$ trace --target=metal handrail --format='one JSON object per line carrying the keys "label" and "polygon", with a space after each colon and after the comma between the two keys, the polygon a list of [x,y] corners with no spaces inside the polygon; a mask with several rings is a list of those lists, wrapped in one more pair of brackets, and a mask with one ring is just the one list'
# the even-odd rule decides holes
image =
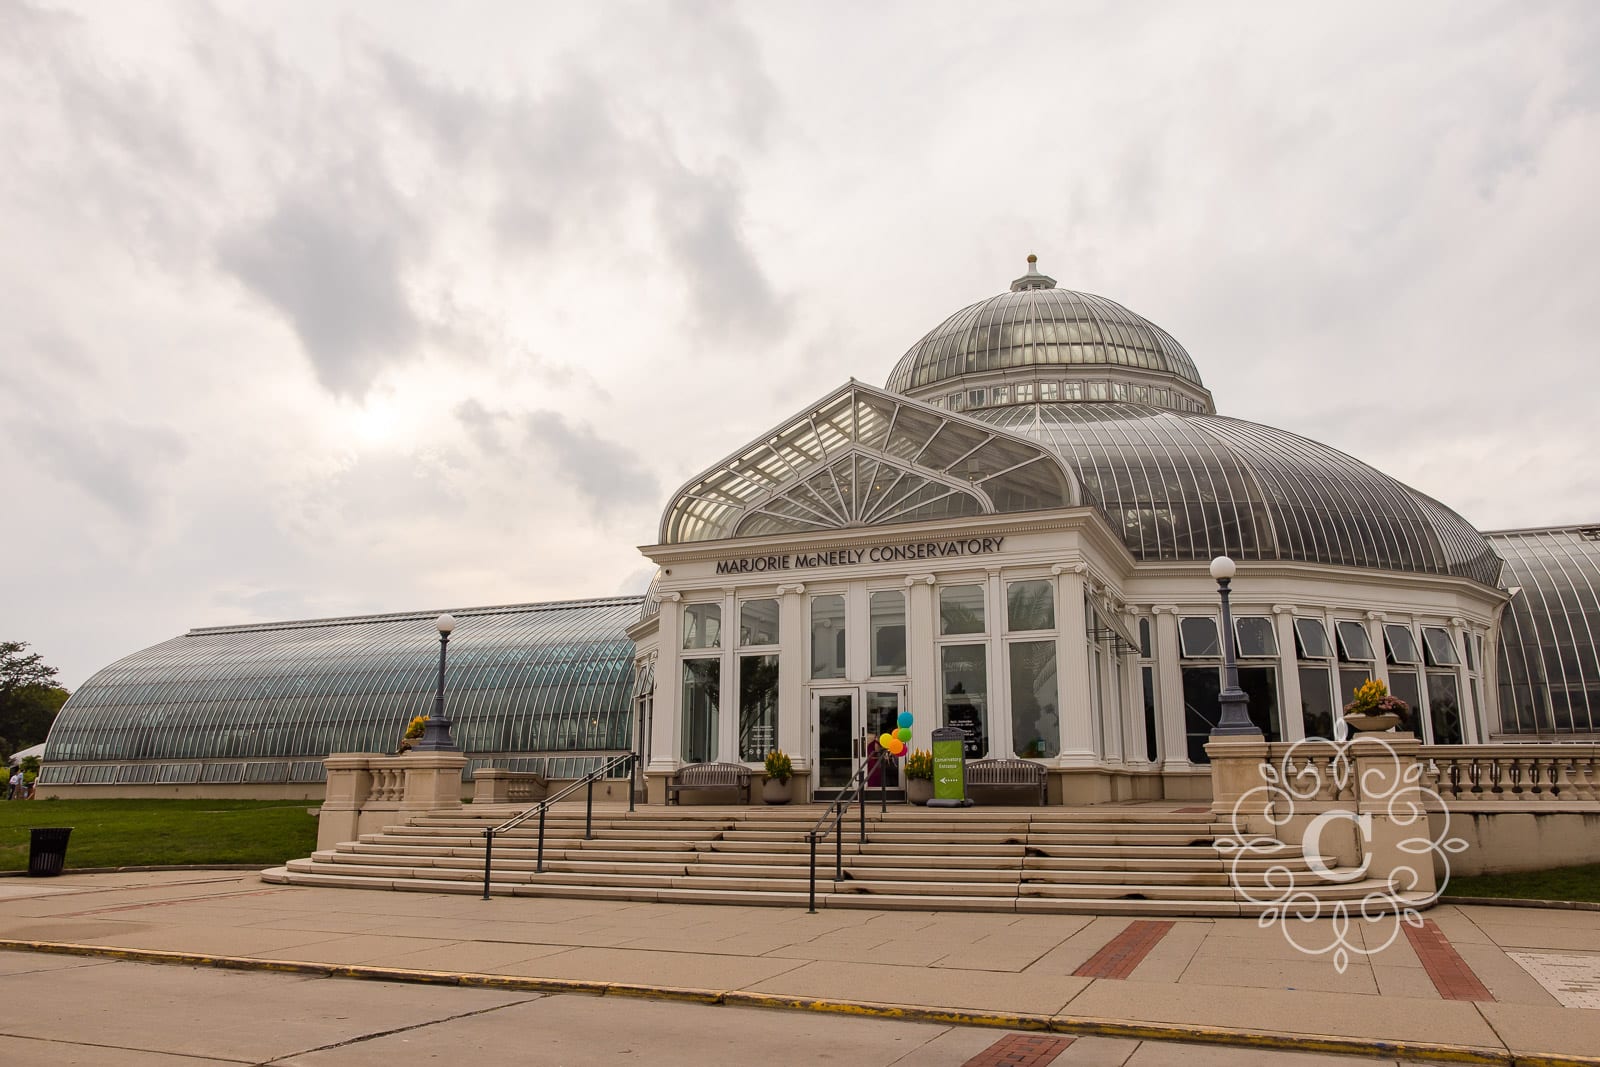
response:
{"label": "metal handrail", "polygon": [[545,832],[545,818],[549,806],[563,799],[581,786],[587,786],[584,840],[592,840],[593,788],[595,781],[606,776],[617,767],[625,765],[629,767],[628,782],[629,813],[635,811],[635,784],[638,756],[632,751],[611,758],[593,771],[502,823],[484,830],[485,852],[482,899],[490,900],[492,849],[495,836],[516,828],[536,814],[538,815],[538,836],[535,873],[543,873],[543,859]]}
{"label": "metal handrail", "polygon": [[[835,881],[843,880],[842,855],[842,821],[851,804],[859,800],[859,816],[858,847],[867,844],[865,809],[870,770],[880,762],[881,754],[870,754],[862,763],[849,782],[830,803],[828,808],[807,833],[809,852],[808,914],[815,914],[817,850],[818,839],[832,832],[836,840]],[[831,830],[824,832],[822,826],[832,817],[833,823]]]}

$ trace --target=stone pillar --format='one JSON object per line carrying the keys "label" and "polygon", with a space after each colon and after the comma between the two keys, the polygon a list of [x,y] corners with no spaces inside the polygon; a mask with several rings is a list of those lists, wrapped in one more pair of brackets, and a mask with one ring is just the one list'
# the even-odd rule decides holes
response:
{"label": "stone pillar", "polygon": [[1274,605],[1273,609],[1279,654],[1280,727],[1282,740],[1290,742],[1302,740],[1306,734],[1302,707],[1303,701],[1299,675],[1299,663],[1293,626],[1294,619],[1292,607],[1288,605]]}
{"label": "stone pillar", "polygon": [[935,579],[932,574],[909,575],[905,580],[908,593],[907,642],[909,689],[906,706],[913,712],[913,748],[931,749],[931,732],[940,726],[942,713],[940,664],[936,645],[937,627],[937,610],[933,588]]}
{"label": "stone pillar", "polygon": [[[779,625],[778,746],[791,757],[796,778],[803,780],[810,774],[814,723],[807,696],[809,665],[806,660],[805,584],[779,584],[776,589],[779,599]],[[800,793],[797,786],[791,786],[794,795],[804,799],[810,795]]]}
{"label": "stone pillar", "polygon": [[1380,738],[1355,737],[1351,742],[1354,776],[1358,791],[1357,814],[1363,821],[1370,818],[1370,829],[1359,825],[1368,878],[1383,879],[1399,876],[1397,891],[1430,894],[1435,891],[1434,856],[1429,852],[1408,851],[1400,846],[1412,839],[1430,839],[1430,825],[1415,767],[1422,743],[1412,735],[1385,734]]}
{"label": "stone pillar", "polygon": [[1094,744],[1092,685],[1087,648],[1089,639],[1084,601],[1086,565],[1080,562],[1072,565],[1059,565],[1052,569],[1057,576],[1058,671],[1061,687],[1061,744],[1060,765],[1064,767],[1092,767],[1098,765]]}
{"label": "stone pillar", "polygon": [[327,774],[325,796],[318,817],[317,850],[333,849],[340,843],[358,839],[360,813],[368,798],[372,781],[367,762],[375,757],[368,754],[340,753],[328,756],[324,761]]}
{"label": "stone pillar", "polygon": [[1213,796],[1212,809],[1214,817],[1221,821],[1232,821],[1242,831],[1271,834],[1275,831],[1264,817],[1270,798],[1265,788],[1252,792],[1265,785],[1260,770],[1271,754],[1268,742],[1245,735],[1216,736],[1204,747],[1210,758]]}
{"label": "stone pillar", "polygon": [[1178,631],[1177,607],[1173,606],[1156,606],[1151,609],[1155,619],[1155,646],[1157,679],[1157,715],[1162,738],[1163,766],[1169,769],[1188,771],[1192,766],[1187,757],[1187,741]]}
{"label": "stone pillar", "polygon": [[1383,682],[1386,688],[1389,681],[1385,637],[1383,631],[1385,613],[1378,611],[1368,611],[1366,615],[1365,627],[1372,645],[1374,659],[1369,676]]}
{"label": "stone pillar", "polygon": [[462,773],[469,761],[463,753],[449,751],[412,751],[394,758],[403,770],[405,777],[404,791],[400,807],[401,812],[412,813],[461,807]]}
{"label": "stone pillar", "polygon": [[646,769],[650,803],[664,803],[666,798],[663,780],[676,771],[678,764],[682,682],[681,667],[681,596],[675,591],[660,594],[660,611],[658,625],[658,656],[656,664],[656,686],[652,718],[651,760]]}

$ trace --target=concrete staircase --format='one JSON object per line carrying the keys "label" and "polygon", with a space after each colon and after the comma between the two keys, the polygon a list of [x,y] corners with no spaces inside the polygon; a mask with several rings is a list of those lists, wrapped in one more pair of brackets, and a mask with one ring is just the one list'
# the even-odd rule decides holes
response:
{"label": "concrete staircase", "polygon": [[[833,838],[818,845],[817,898],[818,907],[1120,914],[1232,916],[1260,914],[1278,894],[1265,888],[1270,867],[1294,874],[1294,884],[1322,902],[1348,900],[1353,910],[1370,894],[1381,894],[1385,910],[1403,903],[1380,881],[1333,882],[1316,875],[1298,847],[1242,863],[1231,877],[1232,857],[1215,846],[1231,829],[1205,811],[1177,810],[1168,805],[1104,806],[1085,809],[1037,808],[925,809],[892,804],[885,815],[868,805],[867,845],[858,845],[856,811],[845,819],[842,878],[835,878]],[[585,840],[583,809],[558,806],[547,817],[543,873],[535,873],[536,824],[532,822],[494,840],[491,893],[645,901],[806,906],[809,863],[808,832],[823,807],[644,807],[635,812],[597,807],[591,839]],[[516,814],[515,809],[470,807],[421,816],[263,873],[264,881],[299,885],[463,893],[482,893],[483,829]]]}

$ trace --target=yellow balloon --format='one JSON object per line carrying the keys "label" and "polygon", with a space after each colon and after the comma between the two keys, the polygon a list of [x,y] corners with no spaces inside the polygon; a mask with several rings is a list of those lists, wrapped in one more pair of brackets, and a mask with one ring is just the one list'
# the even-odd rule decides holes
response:
{"label": "yellow balloon", "polygon": [[891,747],[892,736],[888,733],[884,733],[880,735],[879,740],[880,747],[887,749]]}

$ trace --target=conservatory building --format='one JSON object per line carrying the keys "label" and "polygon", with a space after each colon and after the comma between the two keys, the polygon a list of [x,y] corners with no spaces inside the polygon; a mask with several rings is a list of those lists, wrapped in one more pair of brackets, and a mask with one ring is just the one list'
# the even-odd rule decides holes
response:
{"label": "conservatory building", "polygon": [[[1407,728],[1432,745],[1600,738],[1600,527],[1535,528],[1483,535],[1448,507],[1335,449],[1284,430],[1219,415],[1191,355],[1162,328],[1107,298],[1060,289],[1030,261],[1008,290],[956,312],[910,347],[881,388],[849,380],[693,477],[667,503],[647,555],[658,569],[645,596],[459,609],[448,661],[449,712],[467,761],[464,790],[483,768],[576,777],[627,751],[641,755],[651,801],[685,765],[726,761],[758,770],[771,748],[792,756],[801,798],[828,795],[850,781],[860,749],[910,711],[913,748],[928,748],[934,728],[960,728],[969,759],[1020,759],[1044,770],[1051,803],[1209,796],[1206,742],[1218,718],[1224,643],[1233,642],[1251,716],[1269,741],[1328,735],[1357,685],[1377,677],[1413,709]],[[393,751],[408,720],[432,707],[437,637],[431,611],[197,629],[107,665],[74,693],[52,727],[40,784],[44,795],[320,796],[329,753]],[[1224,633],[1211,559],[1235,559],[1232,632]]]}
{"label": "conservatory building", "polygon": [[1233,638],[1252,717],[1269,741],[1331,734],[1335,715],[1364,679],[1378,677],[1415,709],[1411,728],[1428,743],[1472,743],[1490,737],[1498,618],[1509,595],[1498,586],[1501,561],[1485,536],[1444,505],[1327,446],[1283,430],[1218,415],[1191,356],[1164,330],[1111,300],[1058,288],[1030,262],[1008,291],[954,313],[906,352],[882,389],[851,380],[689,480],[666,505],[656,543],[642,550],[660,568],[630,635],[637,642],[638,719],[653,799],[682,765],[716,760],[758,765],[771,747],[790,753],[802,791],[822,796],[848,782],[858,741],[890,729],[901,711],[913,713],[913,747],[927,748],[935,727],[962,728],[968,758],[1021,758],[1044,766],[1053,803],[1210,795],[1204,745],[1217,718],[1223,643],[1217,586],[1207,568],[1216,555],[1235,559]]}

